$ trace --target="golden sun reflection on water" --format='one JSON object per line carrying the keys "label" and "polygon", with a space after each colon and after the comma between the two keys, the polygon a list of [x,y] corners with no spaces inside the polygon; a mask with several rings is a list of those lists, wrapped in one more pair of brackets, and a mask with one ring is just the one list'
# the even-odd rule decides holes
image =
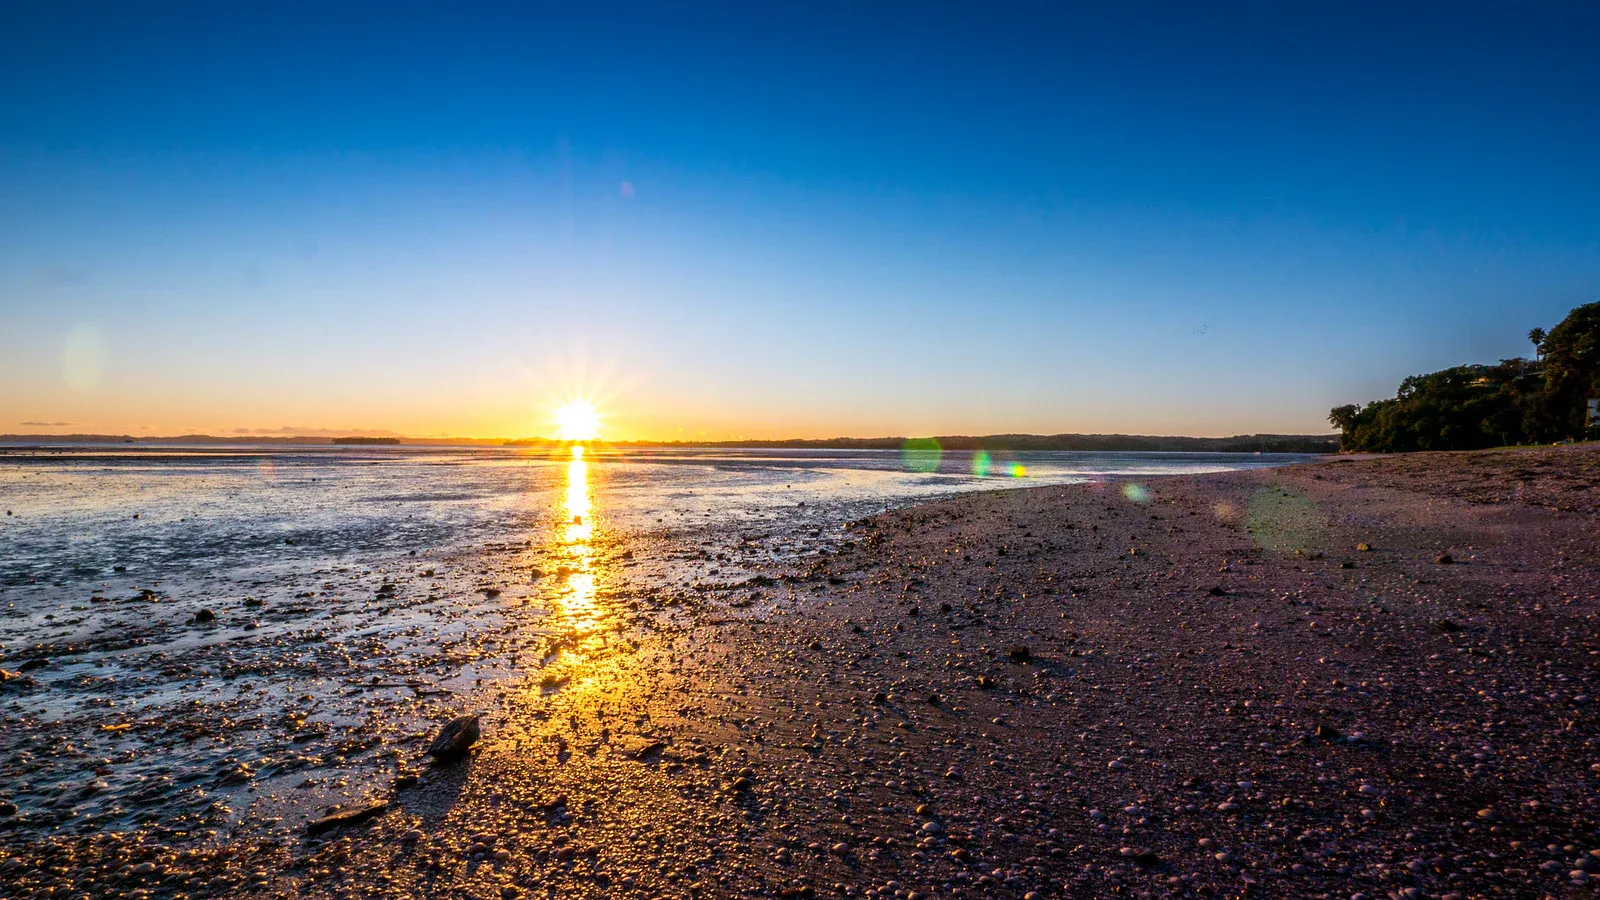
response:
{"label": "golden sun reflection on water", "polygon": [[562,552],[571,571],[567,578],[566,589],[559,598],[560,612],[579,633],[588,632],[598,625],[597,586],[592,544],[594,533],[588,462],[583,458],[581,445],[573,445],[572,458],[567,465],[567,480],[564,505],[565,521],[561,533]]}

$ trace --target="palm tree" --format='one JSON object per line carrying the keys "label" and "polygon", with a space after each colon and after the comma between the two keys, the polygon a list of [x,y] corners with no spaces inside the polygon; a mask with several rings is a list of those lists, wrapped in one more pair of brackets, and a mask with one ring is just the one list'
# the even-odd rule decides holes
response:
{"label": "palm tree", "polygon": [[1528,334],[1528,339],[1533,343],[1536,354],[1536,362],[1540,357],[1542,345],[1547,335],[1546,331],[1543,328],[1535,327]]}

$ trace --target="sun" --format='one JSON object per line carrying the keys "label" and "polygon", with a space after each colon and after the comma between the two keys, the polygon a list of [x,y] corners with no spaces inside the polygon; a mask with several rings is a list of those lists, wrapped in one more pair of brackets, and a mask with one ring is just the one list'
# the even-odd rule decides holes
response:
{"label": "sun", "polygon": [[585,400],[577,399],[567,402],[557,410],[555,420],[558,427],[558,436],[561,440],[577,442],[598,439],[600,416],[593,404]]}

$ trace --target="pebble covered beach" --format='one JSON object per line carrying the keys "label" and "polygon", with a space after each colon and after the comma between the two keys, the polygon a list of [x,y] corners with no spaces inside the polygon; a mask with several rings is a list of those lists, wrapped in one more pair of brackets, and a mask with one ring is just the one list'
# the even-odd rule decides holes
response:
{"label": "pebble covered beach", "polygon": [[[1337,460],[1253,471],[1125,478],[951,497],[852,520],[785,555],[767,552],[774,530],[731,526],[701,548],[662,538],[590,536],[564,580],[604,565],[608,579],[558,615],[506,588],[508,573],[530,565],[520,545],[420,563],[389,581],[388,600],[362,597],[363,615],[402,617],[471,590],[487,604],[458,639],[420,640],[403,665],[374,643],[374,675],[344,684],[363,720],[294,719],[292,692],[266,705],[244,696],[217,715],[258,715],[269,760],[210,764],[197,780],[181,765],[147,785],[152,795],[196,788],[196,806],[94,830],[36,829],[40,813],[7,800],[0,869],[9,896],[891,897],[1226,896],[1386,897],[1583,896],[1600,864],[1596,695],[1600,452],[1581,447]],[[230,777],[249,783],[274,773],[297,784],[214,822],[199,802]],[[175,753],[204,739],[121,710],[98,725],[145,733]],[[5,702],[33,703],[40,676],[6,655]],[[472,715],[473,739],[433,754],[442,725]],[[26,778],[13,732],[10,784]],[[77,759],[114,777],[117,760]]]}

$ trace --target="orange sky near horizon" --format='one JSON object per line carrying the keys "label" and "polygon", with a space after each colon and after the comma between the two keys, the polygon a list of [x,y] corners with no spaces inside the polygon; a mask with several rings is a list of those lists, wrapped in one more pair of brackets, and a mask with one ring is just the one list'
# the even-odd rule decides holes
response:
{"label": "orange sky near horizon", "polygon": [[331,357],[291,348],[264,354],[231,355],[216,341],[147,354],[132,335],[115,336],[102,325],[77,325],[60,334],[56,347],[30,345],[0,358],[0,372],[12,389],[0,394],[0,434],[97,433],[155,437],[186,434],[288,436],[372,435],[429,438],[507,439],[556,436],[560,431],[559,408],[578,398],[594,405],[602,440],[714,441],[1016,433],[1121,433],[1220,436],[1254,432],[1329,433],[1312,415],[1241,396],[1232,403],[1195,403],[1177,391],[1132,404],[1119,392],[1105,390],[1106,373],[1081,378],[1082,390],[1027,382],[1003,367],[872,372],[869,360],[857,371],[829,369],[798,375],[791,369],[745,367],[737,378],[725,377],[715,363],[660,356],[641,343],[597,353],[585,339],[562,344],[547,336],[521,357],[500,352],[476,358],[453,354]]}

